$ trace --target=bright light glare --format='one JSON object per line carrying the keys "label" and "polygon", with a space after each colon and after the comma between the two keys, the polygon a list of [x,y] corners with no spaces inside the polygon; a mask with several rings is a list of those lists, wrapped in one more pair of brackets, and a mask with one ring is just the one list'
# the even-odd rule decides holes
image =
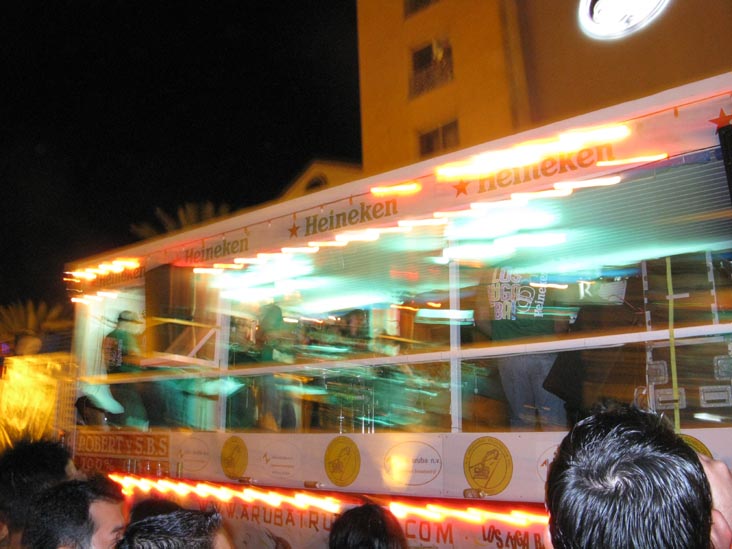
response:
{"label": "bright light glare", "polygon": [[282,253],[287,254],[297,254],[295,253],[312,254],[319,252],[319,247],[283,247],[281,249]]}
{"label": "bright light glare", "polygon": [[556,223],[557,219],[555,215],[542,209],[533,208],[507,208],[483,213],[481,217],[473,219],[463,219],[458,222],[451,223],[445,232],[446,238],[454,240],[483,240],[511,234],[521,230],[533,230],[546,228]]}
{"label": "bright light glare", "polygon": [[595,187],[602,186],[610,186],[618,184],[621,180],[621,176],[617,175],[614,176],[590,179],[578,181],[565,181],[554,183],[553,187],[558,190],[569,189],[574,189]]}
{"label": "bright light glare", "polygon": [[463,245],[451,246],[443,250],[443,258],[447,260],[474,259],[485,259],[511,256],[517,250],[510,246],[501,246],[494,244],[465,244]]}
{"label": "bright light glare", "polygon": [[348,242],[343,241],[339,241],[314,241],[308,242],[308,246],[316,248],[333,247],[342,247],[347,246]]}
{"label": "bright light glare", "polygon": [[521,234],[498,238],[494,241],[496,245],[517,248],[527,248],[546,247],[566,243],[566,233],[541,233],[533,234]]}
{"label": "bright light glare", "polygon": [[401,195],[402,196],[416,194],[422,190],[421,184],[415,181],[391,186],[382,186],[372,187],[369,191],[375,196]]}
{"label": "bright light glare", "polygon": [[475,179],[489,175],[505,169],[521,167],[537,164],[544,159],[553,155],[564,154],[577,151],[594,144],[609,143],[620,141],[628,137],[631,132],[629,127],[622,124],[568,131],[560,134],[556,138],[524,143],[511,148],[492,151],[477,155],[466,161],[452,163],[441,166],[436,169],[436,177],[438,182],[449,182],[469,178]]}

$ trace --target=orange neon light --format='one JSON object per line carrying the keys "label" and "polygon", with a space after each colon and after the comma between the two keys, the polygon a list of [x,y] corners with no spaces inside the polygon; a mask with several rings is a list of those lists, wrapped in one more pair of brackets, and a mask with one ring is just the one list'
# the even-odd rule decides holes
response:
{"label": "orange neon light", "polygon": [[412,311],[414,312],[419,311],[419,308],[412,307],[403,305],[398,305],[392,304],[391,306],[390,304],[390,308],[406,310]]}
{"label": "orange neon light", "polygon": [[668,158],[668,153],[660,153],[655,155],[649,155],[620,159],[601,161],[599,161],[595,164],[599,167],[608,167],[640,163],[648,163],[663,160]]}
{"label": "orange neon light", "polygon": [[417,182],[410,182],[391,186],[382,186],[372,187],[369,191],[375,196],[387,196],[392,195],[403,196],[415,194],[422,190],[422,185]]}
{"label": "orange neon light", "polygon": [[471,157],[468,161],[450,163],[439,167],[434,171],[438,182],[449,182],[465,179],[485,177],[503,170],[517,168],[537,164],[547,158],[558,155],[572,153],[592,145],[617,142],[626,139],[631,133],[630,128],[623,124],[617,124],[570,131],[559,134],[556,138],[526,142],[510,148],[491,151]]}
{"label": "orange neon light", "polygon": [[[154,492],[162,495],[173,494],[183,497],[193,495],[203,499],[214,499],[221,502],[228,502],[237,499],[247,503],[260,502],[273,507],[279,507],[284,503],[302,509],[315,508],[338,515],[348,503],[330,495],[326,496],[303,492],[296,492],[291,495],[271,490],[267,491],[251,487],[232,487],[204,482],[190,482],[166,478],[147,478],[122,474],[110,474],[109,478],[122,486],[123,493],[130,497],[137,491],[147,494]],[[547,514],[533,513],[518,509],[502,512],[470,506],[462,509],[431,503],[419,505],[394,500],[389,502],[388,507],[400,520],[412,515],[434,522],[442,522],[449,519],[475,524],[481,524],[489,521],[502,523],[513,526],[528,527],[534,525],[545,525],[549,522]]]}

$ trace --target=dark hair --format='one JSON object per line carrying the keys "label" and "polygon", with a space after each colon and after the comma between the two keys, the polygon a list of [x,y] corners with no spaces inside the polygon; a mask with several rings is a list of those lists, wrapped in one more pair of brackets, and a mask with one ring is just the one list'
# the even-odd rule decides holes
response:
{"label": "dark hair", "polygon": [[83,481],[79,480],[66,481],[46,489],[35,498],[23,534],[23,545],[33,549],[56,549],[61,546],[84,548],[90,546],[96,527],[90,513],[91,504],[100,501],[120,504],[124,499],[120,486],[106,477],[99,475]]}
{"label": "dark hair", "polygon": [[661,416],[629,407],[623,407],[594,414],[576,424],[562,442],[548,472],[546,498],[552,542],[555,549],[578,548],[668,547],[710,549],[712,499],[710,487],[698,456],[670,427]]}
{"label": "dark hair", "polygon": [[4,518],[10,531],[18,531],[23,529],[26,522],[29,507],[34,496],[43,490],[67,479],[67,466],[71,458],[69,451],[59,442],[48,440],[31,441],[23,439],[0,455],[0,513]]}
{"label": "dark hair", "polygon": [[333,524],[329,538],[329,549],[407,549],[406,538],[396,517],[389,511],[379,505],[369,503],[350,509],[341,515]]}
{"label": "dark hair", "polygon": [[169,513],[175,511],[182,510],[182,507],[174,501],[156,497],[152,497],[138,501],[134,504],[130,511],[130,523],[134,523],[149,517]]}
{"label": "dark hair", "polygon": [[222,527],[222,519],[220,514],[216,512],[206,512],[191,510],[180,510],[149,517],[129,525],[123,537],[117,545],[117,549],[212,549],[216,532]]}

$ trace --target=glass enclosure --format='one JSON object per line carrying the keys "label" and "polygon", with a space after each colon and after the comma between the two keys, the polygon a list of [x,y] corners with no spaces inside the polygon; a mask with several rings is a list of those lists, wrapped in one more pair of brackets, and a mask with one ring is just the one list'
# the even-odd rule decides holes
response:
{"label": "glass enclosure", "polygon": [[[80,324],[88,368],[85,389],[92,401],[85,419],[90,425],[103,419],[97,411],[111,395],[126,411],[106,414],[104,421],[117,427],[313,433],[460,432],[564,429],[581,414],[602,401],[634,402],[659,410],[678,410],[682,426],[729,426],[732,409],[729,331],[732,318],[732,209],[720,148],[713,147],[612,174],[603,185],[575,189],[572,194],[473,203],[471,208],[436,214],[425,222],[401,222],[317,245],[240,258],[229,264],[202,268],[165,264],[149,270],[131,286],[119,288],[87,306],[92,311]],[[122,311],[133,311],[145,319],[134,335],[140,345],[128,368],[114,372],[105,364],[104,343]]]}

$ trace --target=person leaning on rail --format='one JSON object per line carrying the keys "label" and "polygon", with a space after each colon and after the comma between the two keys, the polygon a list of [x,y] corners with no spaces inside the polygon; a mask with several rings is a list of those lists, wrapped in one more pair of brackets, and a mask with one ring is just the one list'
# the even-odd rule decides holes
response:
{"label": "person leaning on rail", "polygon": [[623,406],[598,412],[577,423],[561,442],[554,460],[550,466],[546,486],[546,505],[550,516],[548,525],[551,545],[555,549],[615,549],[636,547],[714,549],[729,549],[732,535],[728,522],[732,519],[732,476],[724,463],[702,458],[676,434],[662,416],[630,407]]}

